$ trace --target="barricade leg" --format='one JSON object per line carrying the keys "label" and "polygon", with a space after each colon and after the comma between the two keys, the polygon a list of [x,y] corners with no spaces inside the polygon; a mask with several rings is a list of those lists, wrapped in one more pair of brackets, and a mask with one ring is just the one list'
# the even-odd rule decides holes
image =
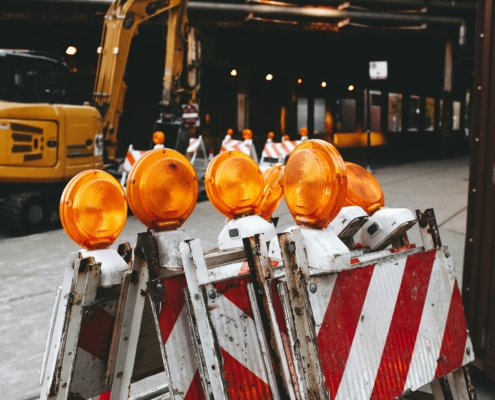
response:
{"label": "barricade leg", "polygon": [[64,348],[61,353],[60,368],[60,378],[56,385],[57,394],[55,398],[58,400],[64,400],[74,393],[70,393],[70,389],[78,348],[78,343],[79,335],[84,315],[87,310],[90,303],[94,301],[98,285],[101,264],[96,264],[93,258],[89,258],[76,260],[74,269],[74,273],[76,277],[74,291],[71,297],[70,311],[67,316],[67,326],[66,333],[67,337]]}
{"label": "barricade leg", "polygon": [[309,267],[307,263],[304,241],[300,230],[295,230],[291,233],[284,233],[279,236],[279,240],[285,271],[293,321],[296,335],[298,340],[293,341],[293,357],[297,360],[303,360],[307,392],[309,398],[316,399],[326,399],[327,397],[320,361],[313,322],[311,307],[309,304],[306,285],[311,283],[304,281],[310,279]]}
{"label": "barricade leg", "polygon": [[[200,400],[205,398],[199,372],[197,358],[193,348],[194,344],[187,317],[187,308],[183,291],[188,286],[183,271],[177,269],[169,270],[163,268],[161,272],[158,263],[160,256],[166,257],[175,251],[176,243],[173,248],[166,248],[168,254],[157,254],[156,246],[145,246],[145,256],[148,261],[149,275],[154,278],[149,282],[147,294],[151,304],[163,362],[168,384],[168,390],[172,399],[194,399]],[[161,232],[152,237],[151,233],[147,233],[147,240],[152,241],[158,236],[173,236],[175,233]],[[168,237],[162,237],[168,243],[175,239]],[[167,276],[155,275],[157,273],[165,274]]]}
{"label": "barricade leg", "polygon": [[[253,399],[280,399],[275,377],[268,353],[266,338],[260,322],[259,310],[248,275],[232,275],[222,278],[218,281],[210,277],[205,258],[199,240],[192,240],[181,243],[181,252],[191,298],[193,315],[201,340],[201,348],[207,368],[209,383],[213,390],[213,395],[219,398],[241,398],[248,392]],[[217,384],[217,390],[212,388]]]}
{"label": "barricade leg", "polygon": [[[134,257],[132,270],[129,275],[124,273],[122,290],[124,293],[121,299],[125,299],[125,310],[123,314],[121,325],[117,325],[117,329],[121,333],[114,338],[119,341],[117,355],[115,363],[112,367],[114,371],[111,398],[111,400],[124,400],[128,399],[139,337],[145,302],[148,279],[148,270],[145,266],[144,260],[138,254]],[[136,246],[139,249],[142,245],[142,241],[139,235]],[[123,303],[120,309],[124,308]]]}
{"label": "barricade leg", "polygon": [[452,373],[459,400],[476,400],[477,398],[475,389],[472,383],[469,368],[467,365],[456,370]]}
{"label": "barricade leg", "polygon": [[295,374],[292,374],[287,357],[292,361],[290,350],[286,353],[280,329],[278,325],[277,316],[274,308],[272,287],[273,271],[268,255],[267,246],[263,234],[248,238],[243,239],[246,254],[250,271],[253,290],[250,293],[253,298],[253,303],[256,302],[256,306],[260,311],[259,322],[267,336],[269,354],[275,373],[279,392],[289,398],[296,399],[297,381]]}

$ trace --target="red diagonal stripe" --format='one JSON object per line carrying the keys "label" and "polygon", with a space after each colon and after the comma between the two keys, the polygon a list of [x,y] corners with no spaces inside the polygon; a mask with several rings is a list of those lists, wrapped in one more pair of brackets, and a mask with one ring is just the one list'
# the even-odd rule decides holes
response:
{"label": "red diagonal stripe", "polygon": [[165,287],[162,300],[160,313],[159,317],[159,321],[163,342],[166,343],[184,306],[185,302],[183,290],[187,285],[186,279],[184,274],[178,275],[163,279],[162,282]]}
{"label": "red diagonal stripe", "polygon": [[249,300],[249,295],[247,289],[247,285],[250,281],[249,277],[243,277],[245,278],[235,279],[214,284],[217,290],[217,291],[222,294],[242,311],[252,319],[254,318],[251,306]]}
{"label": "red diagonal stripe", "polygon": [[199,369],[198,369],[189,388],[185,397],[183,398],[186,400],[201,400],[205,399],[205,397],[202,386],[199,371]]}
{"label": "red diagonal stripe", "polygon": [[84,316],[82,323],[79,337],[78,346],[100,360],[107,362],[108,360],[114,325],[115,317],[99,306],[95,306],[90,309],[95,313],[93,319],[89,318],[88,313]]}
{"label": "red diagonal stripe", "polygon": [[230,399],[270,399],[272,398],[269,385],[263,381],[240,363],[228,353],[221,348],[221,353],[223,360],[223,365],[225,384]]}
{"label": "red diagonal stripe", "polygon": [[126,158],[129,162],[131,166],[133,166],[135,162],[135,160],[131,152],[128,151],[126,155]]}
{"label": "red diagonal stripe", "polygon": [[331,399],[335,399],[344,371],[368,289],[374,269],[374,265],[342,272],[338,275],[324,319],[317,338],[325,384],[331,395]]}
{"label": "red diagonal stripe", "polygon": [[404,273],[399,291],[395,308],[372,393],[371,399],[394,399],[402,393],[405,385],[425,303],[426,296],[436,253],[436,249],[428,252],[416,254],[408,257],[406,263]]}
{"label": "red diagonal stripe", "polygon": [[441,377],[461,367],[464,355],[466,342],[468,334],[468,328],[464,314],[464,310],[461,296],[457,281],[455,281],[444,334],[436,371],[435,378]]}

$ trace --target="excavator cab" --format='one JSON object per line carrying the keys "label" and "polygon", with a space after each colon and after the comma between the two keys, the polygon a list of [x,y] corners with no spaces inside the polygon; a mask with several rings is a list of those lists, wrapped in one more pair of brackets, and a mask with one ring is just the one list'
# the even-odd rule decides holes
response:
{"label": "excavator cab", "polygon": [[0,100],[18,103],[44,103],[73,104],[73,94],[71,85],[69,69],[62,58],[52,54],[44,52],[13,50],[0,50]]}

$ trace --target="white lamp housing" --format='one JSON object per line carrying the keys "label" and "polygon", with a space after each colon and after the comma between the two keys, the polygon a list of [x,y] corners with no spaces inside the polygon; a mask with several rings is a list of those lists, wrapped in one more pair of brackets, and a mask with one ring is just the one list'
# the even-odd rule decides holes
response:
{"label": "white lamp housing", "polygon": [[[295,229],[300,229],[303,237],[309,267],[330,271],[340,271],[349,267],[350,263],[350,251],[344,243],[338,238],[336,234],[329,230],[325,229],[314,229],[297,226],[293,226],[284,232],[291,232]],[[279,261],[283,261],[277,236],[270,242],[269,251],[269,258]]]}
{"label": "white lamp housing", "polygon": [[276,237],[276,233],[274,225],[257,215],[252,215],[232,220],[229,220],[224,227],[218,237],[219,249],[222,250],[230,249],[243,246],[242,239],[248,237],[263,233],[267,241],[269,241]]}
{"label": "white lamp housing", "polygon": [[330,231],[337,235],[341,239],[352,238],[367,221],[368,221],[369,217],[367,213],[359,206],[346,206],[348,207],[343,207],[335,219],[327,226],[326,230]]}
{"label": "white lamp housing", "polygon": [[366,224],[361,228],[360,235],[360,240],[363,246],[368,247],[373,251],[383,250],[395,240],[407,232],[417,221],[416,217],[411,210],[403,208],[383,208],[370,217]]}

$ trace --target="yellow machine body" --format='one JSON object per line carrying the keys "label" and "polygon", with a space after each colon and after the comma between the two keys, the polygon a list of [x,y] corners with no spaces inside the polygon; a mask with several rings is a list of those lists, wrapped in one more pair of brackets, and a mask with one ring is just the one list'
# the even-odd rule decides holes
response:
{"label": "yellow machine body", "polygon": [[0,182],[9,183],[31,183],[35,184],[65,182],[69,180],[78,173],[88,169],[103,169],[103,146],[102,119],[99,113],[95,108],[88,106],[62,105],[41,103],[35,104],[25,104],[0,101],[0,166]]}

